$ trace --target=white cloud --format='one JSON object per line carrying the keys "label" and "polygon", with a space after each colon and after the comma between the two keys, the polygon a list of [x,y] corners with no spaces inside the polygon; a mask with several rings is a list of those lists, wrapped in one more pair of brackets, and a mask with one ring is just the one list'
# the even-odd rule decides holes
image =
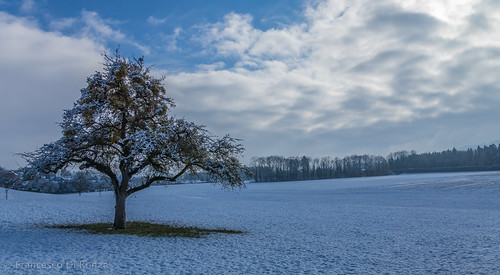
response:
{"label": "white cloud", "polygon": [[166,22],[168,18],[157,18],[153,16],[149,16],[147,20],[148,23],[157,26],[155,25],[160,25]]}
{"label": "white cloud", "polygon": [[2,97],[0,101],[0,124],[2,144],[0,148],[0,164],[12,168],[16,168],[11,154],[32,150],[59,137],[60,133],[56,123],[61,121],[63,110],[71,107],[73,102],[79,97],[79,90],[84,87],[86,78],[95,70],[99,68],[99,62],[103,60],[100,54],[105,48],[86,38],[74,38],[63,36],[57,33],[42,31],[34,23],[21,18],[0,12],[0,47],[0,89]]}
{"label": "white cloud", "polygon": [[63,19],[54,20],[50,22],[50,28],[58,31],[73,27],[77,21],[77,19],[75,18],[61,18]]}
{"label": "white cloud", "polygon": [[111,21],[103,19],[99,16],[97,12],[83,10],[81,13],[81,17],[85,25],[84,29],[83,29],[85,36],[99,41],[112,40],[119,41],[123,41],[127,37],[123,33],[118,30],[114,30],[111,26]]}
{"label": "white cloud", "polygon": [[[449,2],[388,0],[380,1],[345,1],[315,1],[304,13],[305,23],[292,24],[278,29],[260,30],[252,26],[252,16],[233,13],[227,15],[222,22],[203,26],[200,42],[221,61],[234,61],[234,67],[203,67],[206,71],[170,76],[167,82],[179,104],[179,109],[191,112],[200,112],[200,119],[207,120],[207,114],[217,120],[217,112],[229,114],[235,125],[235,130],[245,132],[320,133],[372,127],[381,123],[403,124],[472,112],[479,107],[491,109],[499,103],[498,93],[500,89],[497,73],[500,68],[500,10],[495,2],[474,0]],[[201,106],[190,106],[184,102],[201,102]],[[254,120],[246,124],[250,116]]]}
{"label": "white cloud", "polygon": [[213,45],[218,54],[225,56],[237,56],[241,57],[245,56],[250,48],[255,42],[262,32],[256,29],[251,25],[252,17],[249,15],[242,15],[234,13],[230,13],[224,17],[224,22],[220,22],[212,25],[207,25],[202,28],[204,35],[200,37],[199,41],[205,44],[206,46]]}
{"label": "white cloud", "polygon": [[177,28],[176,27],[171,35],[160,35],[161,39],[162,37],[163,44],[167,44],[166,45],[165,49],[168,51],[178,51],[179,49],[177,45],[179,37],[183,31],[182,28],[178,27]]}
{"label": "white cloud", "polygon": [[203,71],[212,71],[222,69],[227,66],[226,65],[224,62],[217,62],[213,64],[201,64],[197,65],[197,68],[201,69]]}
{"label": "white cloud", "polygon": [[142,54],[149,55],[150,53],[150,47],[137,42],[133,37],[128,36],[117,28],[121,23],[113,20],[102,18],[97,12],[93,11],[82,10],[78,17],[55,19],[49,22],[49,26],[51,30],[58,31],[71,36],[78,36],[83,39],[91,40],[104,45],[109,44],[115,47],[120,44],[125,44],[130,45],[140,50]]}
{"label": "white cloud", "polygon": [[21,11],[27,13],[34,11],[36,6],[34,0],[23,0],[20,9]]}

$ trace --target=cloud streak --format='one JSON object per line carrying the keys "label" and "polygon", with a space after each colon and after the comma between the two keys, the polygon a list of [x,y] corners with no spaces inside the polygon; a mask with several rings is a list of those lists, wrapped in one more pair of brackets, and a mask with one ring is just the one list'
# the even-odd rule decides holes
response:
{"label": "cloud streak", "polygon": [[153,16],[149,16],[147,20],[148,23],[155,26],[160,25],[166,22],[168,18],[157,18]]}
{"label": "cloud streak", "polygon": [[74,37],[82,39],[87,39],[106,46],[109,42],[113,47],[117,47],[119,43],[129,45],[137,49],[139,49],[142,54],[149,55],[150,53],[150,47],[138,42],[132,37],[124,33],[119,29],[115,28],[121,23],[118,21],[102,18],[96,11],[90,11],[83,9],[77,17],[64,18],[51,20],[49,24],[50,29],[54,31],[60,32],[70,37]]}

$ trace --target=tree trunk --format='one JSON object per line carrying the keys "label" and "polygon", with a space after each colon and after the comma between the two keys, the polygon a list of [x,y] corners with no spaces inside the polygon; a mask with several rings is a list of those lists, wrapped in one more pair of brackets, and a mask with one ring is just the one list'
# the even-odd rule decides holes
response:
{"label": "tree trunk", "polygon": [[125,194],[115,193],[116,198],[115,213],[114,224],[113,228],[116,229],[125,229],[126,225],[126,213],[125,208],[126,196]]}

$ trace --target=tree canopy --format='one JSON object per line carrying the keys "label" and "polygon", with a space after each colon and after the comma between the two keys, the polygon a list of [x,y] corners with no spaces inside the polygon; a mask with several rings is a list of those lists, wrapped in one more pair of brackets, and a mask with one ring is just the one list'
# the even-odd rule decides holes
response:
{"label": "tree canopy", "polygon": [[[63,121],[60,125],[62,129],[62,136],[59,140],[43,146],[34,152],[24,154],[29,163],[27,172],[32,173],[42,172],[46,173],[55,172],[77,163],[81,169],[92,168],[110,177],[117,199],[117,208],[121,207],[118,199],[123,199],[123,217],[125,199],[133,193],[148,187],[153,183],[160,180],[173,181],[186,172],[206,171],[210,177],[226,187],[234,187],[243,186],[242,172],[249,171],[238,160],[244,149],[237,139],[228,136],[218,137],[211,134],[205,127],[171,115],[170,110],[175,107],[174,100],[166,96],[166,90],[162,84],[163,79],[152,76],[149,68],[144,65],[143,58],[133,59],[121,57],[117,50],[114,56],[103,55],[105,59],[103,72],[97,72],[87,78],[87,87],[82,89],[80,99],[76,101],[72,109],[64,110]],[[140,176],[144,179],[140,185],[130,185],[130,179],[135,176]],[[124,229],[125,221],[117,223],[115,211],[115,227]]]}

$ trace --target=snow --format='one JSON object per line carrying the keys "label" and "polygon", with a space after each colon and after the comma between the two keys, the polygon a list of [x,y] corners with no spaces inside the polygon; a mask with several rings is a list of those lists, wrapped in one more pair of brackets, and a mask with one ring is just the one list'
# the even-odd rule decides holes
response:
{"label": "snow", "polygon": [[473,273],[500,274],[500,172],[409,174],[396,176],[279,183],[254,183],[239,191],[226,191],[209,184],[155,186],[137,193],[127,200],[127,219],[248,231],[245,235],[211,235],[203,239],[171,238],[156,238],[116,235],[91,235],[72,230],[48,229],[43,225],[91,222],[111,222],[113,218],[113,194],[109,192],[74,195],[55,195],[10,191],[8,200],[0,199],[0,273],[39,274],[69,273],[112,274],[220,274],[313,273],[342,274],[348,273],[379,274],[437,273],[456,274]]}

